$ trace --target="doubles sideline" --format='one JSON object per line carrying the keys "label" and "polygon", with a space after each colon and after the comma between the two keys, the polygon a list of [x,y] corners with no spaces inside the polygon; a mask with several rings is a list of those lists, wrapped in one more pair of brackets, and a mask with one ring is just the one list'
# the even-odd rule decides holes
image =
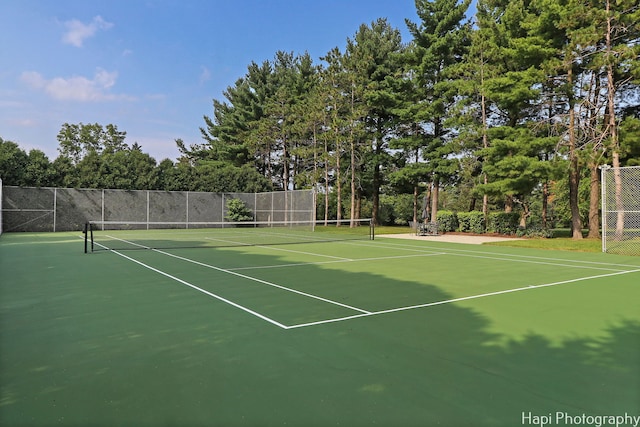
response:
{"label": "doubles sideline", "polygon": [[[582,266],[586,268],[614,271],[613,273],[603,274],[537,285],[532,285],[516,288],[462,297],[427,303],[376,311],[369,311],[318,296],[282,286],[274,283],[240,273],[231,269],[225,269],[160,250],[147,248],[155,252],[187,262],[252,281],[345,308],[358,312],[354,315],[292,325],[285,325],[264,315],[190,283],[115,250],[109,250],[115,254],[168,278],[230,305],[274,325],[286,330],[339,322],[359,318],[417,309],[504,294],[536,289],[625,274],[640,272],[640,268],[629,270],[616,270],[599,267]],[[407,245],[393,244],[389,246],[400,246],[406,250],[420,252],[421,254],[387,257],[380,257],[364,259],[352,259],[342,258],[337,260],[320,262],[313,264],[343,262],[350,262],[419,256],[443,255],[448,253],[442,252],[438,253],[421,251]],[[571,266],[571,265],[534,261],[529,262],[559,266]],[[481,258],[498,259],[502,258],[465,254],[464,256],[471,256]],[[305,254],[321,256],[323,255],[304,252]],[[310,263],[300,263],[288,265],[305,265]],[[262,268],[278,267],[276,266],[264,266]],[[135,244],[125,240],[117,239],[128,243]],[[475,252],[473,251],[459,250],[465,252]],[[516,259],[514,261],[525,261]],[[293,252],[297,251],[287,250]]]}

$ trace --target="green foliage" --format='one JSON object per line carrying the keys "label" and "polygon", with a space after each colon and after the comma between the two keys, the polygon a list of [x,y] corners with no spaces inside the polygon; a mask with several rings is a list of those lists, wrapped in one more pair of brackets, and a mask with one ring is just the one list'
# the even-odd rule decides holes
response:
{"label": "green foliage", "polygon": [[[436,215],[445,231],[464,230],[479,232],[482,225],[477,213],[439,212],[440,208],[461,212],[478,210],[486,195],[487,211],[526,208],[528,228],[519,233],[546,234],[540,224],[568,224],[574,219],[566,201],[572,199],[573,214],[587,222],[591,184],[588,171],[619,156],[621,165],[640,164],[640,103],[635,95],[640,84],[640,22],[637,1],[597,2],[539,0],[520,2],[477,0],[474,24],[466,18],[470,0],[416,0],[417,22],[406,22],[412,40],[402,42],[401,33],[384,19],[361,25],[342,50],[336,46],[315,64],[309,54],[277,51],[272,60],[249,64],[246,73],[223,92],[224,100],[213,100],[213,115],[204,117],[201,143],[189,144],[176,139],[180,156],[176,162],[166,159],[158,164],[136,144],[129,146],[115,125],[64,123],[57,136],[60,156],[51,163],[39,149],[27,153],[13,142],[0,140],[0,174],[6,185],[60,186],[207,191],[262,191],[274,189],[318,188],[329,193],[329,217],[370,216],[385,224],[403,224],[413,219],[412,192],[430,187]],[[515,234],[522,211],[512,214],[490,214],[487,231]],[[572,191],[568,191],[570,169],[580,171],[581,181],[571,179]],[[318,200],[318,218],[324,217],[322,198]],[[612,122],[607,115],[613,111],[617,115]],[[547,209],[543,219],[543,200]]]}
{"label": "green foliage", "polygon": [[190,185],[193,191],[224,192],[257,192],[272,191],[272,186],[270,182],[253,168],[247,165],[240,167],[218,162],[204,162],[192,168],[182,172],[189,172],[191,177]]}
{"label": "green foliage", "polygon": [[4,185],[38,187],[55,185],[56,177],[56,170],[45,154],[42,150],[34,149],[30,150],[28,154],[15,143],[10,141],[6,141],[0,138],[0,178],[2,178]]}
{"label": "green foliage", "polygon": [[553,238],[554,234],[552,229],[546,228],[547,229],[537,226],[529,227],[525,229],[519,228],[516,233],[516,237],[540,238]]}
{"label": "green foliage", "polygon": [[413,220],[413,196],[409,194],[400,194],[398,195],[382,195],[380,201],[380,210],[379,219],[381,224],[386,225],[406,225]]}
{"label": "green foliage", "polygon": [[[570,227],[571,221],[571,214],[568,203],[564,202],[569,199],[569,185],[568,178],[566,177],[554,182],[552,189],[554,195],[552,203],[553,211],[553,218],[557,226]],[[578,190],[579,211],[584,225],[587,223],[589,208],[589,188],[588,171],[585,167],[582,172]]]}
{"label": "green foliage", "polygon": [[3,180],[3,185],[26,185],[26,179],[24,173],[28,163],[28,156],[17,144],[11,141],[6,141],[0,138],[0,176]]}
{"label": "green foliage", "polygon": [[640,166],[640,117],[627,116],[621,123],[620,130],[621,151],[622,163],[627,166]]}
{"label": "green foliage", "polygon": [[437,220],[439,224],[439,232],[451,232],[456,231],[459,227],[458,217],[456,212],[445,210],[439,210],[437,214]]}
{"label": "green foliage", "polygon": [[520,219],[520,214],[516,212],[507,213],[505,212],[491,212],[488,217],[487,231],[489,232],[510,235],[516,234],[518,230]]}
{"label": "green foliage", "polygon": [[484,216],[482,212],[476,211],[469,212],[458,212],[457,217],[459,225],[457,230],[463,232],[468,232],[472,233],[481,234],[485,232]]}
{"label": "green foliage", "polygon": [[86,155],[92,152],[101,153],[114,153],[128,148],[125,143],[126,133],[118,131],[117,126],[110,124],[105,127],[97,123],[93,124],[74,124],[64,123],[60,131],[57,136],[59,143],[59,151],[62,156],[70,159],[75,164],[79,163]]}
{"label": "green foliage", "polygon": [[226,214],[225,218],[232,222],[236,222],[249,221],[253,220],[253,214],[251,211],[242,200],[236,198],[227,200],[226,205]]}
{"label": "green foliage", "polygon": [[25,185],[39,187],[51,185],[55,173],[51,164],[45,153],[37,149],[29,150],[27,161],[27,163],[24,174]]}
{"label": "green foliage", "polygon": [[503,246],[527,248],[532,248],[550,250],[559,250],[579,252],[593,252],[595,253],[602,252],[602,244],[600,239],[588,239],[588,238],[577,240],[570,238],[555,237],[550,239],[544,238],[534,238],[518,240],[512,239],[505,241],[486,243],[486,245],[497,246]]}
{"label": "green foliage", "polygon": [[61,155],[51,163],[41,150],[31,150],[28,155],[17,144],[0,139],[0,172],[4,185],[35,186],[55,186],[84,188],[145,189],[223,192],[256,192],[273,191],[272,182],[250,165],[236,166],[232,163],[216,161],[197,160],[197,147],[186,148],[181,140],[176,141],[183,155],[177,164],[166,158],[159,164],[136,143],[130,146],[124,142],[125,132],[118,132],[114,125],[76,125],[64,124],[59,134]]}

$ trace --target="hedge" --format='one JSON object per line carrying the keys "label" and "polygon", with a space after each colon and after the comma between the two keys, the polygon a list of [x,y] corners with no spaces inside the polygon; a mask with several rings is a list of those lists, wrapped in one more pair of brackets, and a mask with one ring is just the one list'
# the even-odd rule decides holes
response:
{"label": "hedge", "polygon": [[479,211],[463,212],[457,212],[445,210],[439,210],[437,216],[437,220],[439,223],[439,232],[452,232],[456,231],[474,233],[480,234],[488,232],[511,235],[517,234],[519,231],[520,213],[516,212],[507,213],[503,212],[497,212],[489,213],[487,227],[485,228],[484,218],[483,213]]}
{"label": "hedge", "polygon": [[437,214],[437,220],[439,224],[439,232],[452,232],[458,230],[458,220],[456,212],[445,210],[440,210]]}
{"label": "hedge", "polygon": [[478,211],[472,211],[470,212],[459,212],[457,216],[459,224],[458,230],[462,232],[469,232],[479,234],[485,233],[484,216],[482,212]]}
{"label": "hedge", "polygon": [[501,234],[516,234],[518,231],[520,219],[520,214],[516,212],[507,213],[503,212],[495,212],[489,214],[488,223],[488,231]]}

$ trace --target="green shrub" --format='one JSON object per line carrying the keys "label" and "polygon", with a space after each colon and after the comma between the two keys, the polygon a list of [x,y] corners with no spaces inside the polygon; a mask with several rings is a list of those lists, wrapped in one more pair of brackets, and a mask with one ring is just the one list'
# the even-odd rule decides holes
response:
{"label": "green shrub", "polygon": [[399,225],[406,225],[413,220],[413,194],[402,194],[396,196],[394,200],[393,206],[394,210],[394,224]]}
{"label": "green shrub", "polygon": [[478,211],[473,211],[469,212],[458,212],[457,216],[459,224],[458,230],[464,232],[469,232],[474,233],[481,234],[485,232],[484,220],[484,216],[482,212]]}
{"label": "green shrub", "polygon": [[553,238],[553,230],[546,228],[547,229],[537,226],[530,226],[525,229],[519,228],[516,234],[519,237],[542,238]]}
{"label": "green shrub", "polygon": [[458,220],[456,212],[444,210],[437,211],[437,220],[439,224],[439,232],[452,232],[458,230]]}
{"label": "green shrub", "polygon": [[488,223],[488,231],[501,234],[516,234],[519,228],[520,214],[516,212],[507,213],[503,212],[495,212],[489,214]]}
{"label": "green shrub", "polygon": [[230,199],[226,202],[226,206],[227,212],[226,219],[233,222],[252,221],[253,217],[251,210],[247,207],[243,201],[239,199]]}
{"label": "green shrub", "polygon": [[380,198],[378,217],[379,222],[384,225],[407,225],[413,218],[413,195],[409,194],[389,195],[382,194]]}

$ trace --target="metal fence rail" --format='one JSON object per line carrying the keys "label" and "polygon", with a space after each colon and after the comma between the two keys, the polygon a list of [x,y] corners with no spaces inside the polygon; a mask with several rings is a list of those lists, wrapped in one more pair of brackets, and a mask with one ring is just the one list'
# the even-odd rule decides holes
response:
{"label": "metal fence rail", "polygon": [[299,190],[283,192],[253,193],[218,193],[175,191],[53,188],[18,187],[6,186],[0,190],[1,198],[0,202],[1,230],[6,232],[17,231],[78,231],[83,229],[85,223],[89,221],[107,222],[112,221],[152,223],[180,223],[187,227],[190,223],[219,222],[227,221],[226,202],[230,199],[241,199],[253,213],[255,221],[313,221],[315,217],[315,197],[312,190]]}

